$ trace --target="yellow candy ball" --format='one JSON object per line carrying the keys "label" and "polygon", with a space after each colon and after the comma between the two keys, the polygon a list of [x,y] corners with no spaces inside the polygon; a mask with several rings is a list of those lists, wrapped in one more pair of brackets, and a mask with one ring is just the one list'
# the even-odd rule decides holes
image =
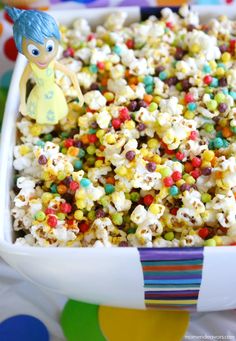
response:
{"label": "yellow candy ball", "polygon": [[159,144],[158,140],[153,138],[149,140],[147,144],[148,146],[148,148],[153,149],[154,149],[158,148]]}
{"label": "yellow candy ball", "polygon": [[108,61],[106,61],[105,64],[105,70],[109,71],[111,69],[112,65],[112,63]]}
{"label": "yellow candy ball", "polygon": [[130,121],[126,121],[124,127],[129,130],[131,130],[135,128],[135,122],[131,120]]}
{"label": "yellow candy ball", "polygon": [[158,204],[154,204],[154,203],[150,205],[149,210],[152,214],[159,214],[160,212],[160,205]]}
{"label": "yellow candy ball", "polygon": [[146,156],[150,153],[149,152],[146,148],[141,148],[141,151],[140,149],[141,155],[144,157],[148,157]]}
{"label": "yellow candy ball", "polygon": [[42,127],[38,124],[33,124],[35,125],[32,125],[29,129],[32,136],[38,136],[40,135],[42,131]]}
{"label": "yellow candy ball", "polygon": [[203,160],[201,166],[203,168],[211,167],[211,162],[207,161],[208,160]]}
{"label": "yellow candy ball", "polygon": [[226,127],[228,122],[227,123],[227,119],[223,118],[219,121],[219,125],[222,127]]}
{"label": "yellow candy ball", "polygon": [[212,70],[215,70],[217,66],[217,63],[213,60],[212,59],[209,63],[210,66]]}
{"label": "yellow candy ball", "polygon": [[192,185],[195,183],[195,179],[191,176],[186,177],[186,180],[185,180],[187,184]]}
{"label": "yellow candy ball", "polygon": [[112,135],[108,135],[106,138],[107,143],[112,144],[114,144],[116,141],[115,137]]}
{"label": "yellow candy ball", "polygon": [[217,68],[216,73],[215,71],[216,76],[220,77],[224,76],[225,72],[224,68],[220,67],[221,68]]}
{"label": "yellow candy ball", "polygon": [[185,183],[186,182],[182,179],[181,179],[177,181],[176,184],[178,187],[179,187]]}
{"label": "yellow candy ball", "polygon": [[23,145],[21,146],[20,146],[19,150],[21,155],[23,156],[29,153],[30,152],[30,148],[27,146]]}
{"label": "yellow candy ball", "polygon": [[84,199],[77,199],[76,201],[76,205],[78,209],[84,209],[86,206]]}
{"label": "yellow candy ball", "polygon": [[100,129],[96,132],[96,136],[99,138],[103,137],[105,133],[105,131],[101,129]]}
{"label": "yellow candy ball", "polygon": [[212,161],[215,156],[215,155],[214,151],[210,150],[205,150],[203,153],[203,159],[207,161]]}
{"label": "yellow candy ball", "polygon": [[193,53],[198,53],[199,52],[201,48],[199,44],[194,44],[190,47],[190,51]]}
{"label": "yellow candy ball", "polygon": [[195,116],[194,112],[192,111],[187,110],[184,114],[184,117],[187,119],[193,119]]}
{"label": "yellow candy ball", "polygon": [[161,162],[161,157],[160,156],[156,154],[155,156],[154,154],[153,160],[156,164],[160,164]]}
{"label": "yellow candy ball", "polygon": [[159,104],[162,98],[159,96],[154,96],[152,100],[154,102],[158,104]]}
{"label": "yellow candy ball", "polygon": [[107,100],[107,101],[111,102],[109,101],[113,101],[115,96],[114,95],[112,92],[106,92],[105,91],[104,96]]}
{"label": "yellow candy ball", "polygon": [[50,202],[49,201],[53,199],[53,194],[48,192],[44,192],[46,193],[43,193],[41,199],[43,204],[46,205]]}
{"label": "yellow candy ball", "polygon": [[83,211],[79,210],[77,210],[74,212],[74,216],[76,220],[81,220],[83,217]]}
{"label": "yellow candy ball", "polygon": [[214,236],[213,238],[215,241],[217,246],[223,245],[222,244],[222,238],[219,236]]}
{"label": "yellow candy ball", "polygon": [[229,52],[224,52],[221,57],[222,61],[225,63],[229,62],[231,60],[231,56]]}
{"label": "yellow candy ball", "polygon": [[103,163],[103,161],[101,160],[97,160],[95,163],[95,167],[99,168],[102,167]]}
{"label": "yellow candy ball", "polygon": [[124,166],[122,166],[116,170],[116,173],[120,176],[126,176],[127,174],[127,168]]}

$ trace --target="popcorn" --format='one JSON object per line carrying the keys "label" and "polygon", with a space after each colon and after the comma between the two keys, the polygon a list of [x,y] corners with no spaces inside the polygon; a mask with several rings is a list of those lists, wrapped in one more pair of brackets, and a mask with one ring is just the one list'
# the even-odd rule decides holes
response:
{"label": "popcorn", "polygon": [[128,211],[131,207],[132,202],[129,200],[125,198],[125,196],[124,192],[117,192],[113,193],[111,197],[112,197],[112,202],[114,203],[115,207],[118,212],[121,211]]}
{"label": "popcorn", "polygon": [[144,222],[145,218],[146,218],[147,212],[145,208],[141,205],[138,205],[134,210],[131,215],[131,217],[130,217],[132,221],[138,225]]}
{"label": "popcorn", "polygon": [[103,109],[103,110],[96,114],[96,120],[98,124],[101,129],[105,129],[108,128],[109,124],[111,120],[111,116],[106,109]]}
{"label": "popcorn", "polygon": [[204,53],[205,56],[208,61],[210,60],[219,59],[221,55],[221,53],[218,47],[217,46],[217,41],[215,37],[214,36],[210,36],[205,33],[202,31],[193,30],[195,31],[189,32],[187,33],[186,38],[186,43],[189,49],[196,53],[200,52],[200,51]]}
{"label": "popcorn", "polygon": [[230,245],[236,242],[236,111],[235,107],[236,91],[235,53],[234,38],[236,34],[236,24],[225,17],[213,20],[205,26],[199,25],[199,16],[185,4],[179,11],[180,15],[167,8],[161,11],[163,17],[150,16],[147,20],[124,26],[127,14],[121,11],[110,14],[93,32],[86,19],[79,18],[68,28],[62,27],[62,43],[58,56],[64,64],[76,74],[84,95],[85,105],[80,107],[70,79],[56,70],[56,80],[68,100],[69,114],[55,126],[39,125],[27,117],[20,117],[17,123],[18,134],[14,152],[15,181],[10,195],[12,203],[13,230],[20,232],[21,237],[16,240],[17,245],[52,247],[181,247]]}
{"label": "popcorn", "polygon": [[103,97],[99,91],[89,91],[91,92],[87,92],[84,97],[85,103],[93,110],[97,110],[103,108],[106,104],[106,99],[104,96]]}
{"label": "popcorn", "polygon": [[111,13],[105,22],[103,26],[109,30],[114,31],[119,30],[122,28],[127,17],[127,13],[119,11],[116,12],[112,14]]}

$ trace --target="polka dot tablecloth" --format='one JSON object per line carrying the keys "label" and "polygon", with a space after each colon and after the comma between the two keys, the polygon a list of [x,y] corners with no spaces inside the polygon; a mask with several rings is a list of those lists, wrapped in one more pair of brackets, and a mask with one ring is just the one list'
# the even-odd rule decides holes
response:
{"label": "polka dot tablecloth", "polygon": [[181,341],[194,340],[194,336],[209,336],[223,336],[229,340],[236,341],[236,311],[231,311],[207,313],[197,313],[189,315],[185,313],[148,311],[146,315],[145,311],[136,311],[97,306],[70,300],[61,295],[44,290],[26,280],[14,270],[0,260],[0,341],[128,341],[132,340],[139,341]]}

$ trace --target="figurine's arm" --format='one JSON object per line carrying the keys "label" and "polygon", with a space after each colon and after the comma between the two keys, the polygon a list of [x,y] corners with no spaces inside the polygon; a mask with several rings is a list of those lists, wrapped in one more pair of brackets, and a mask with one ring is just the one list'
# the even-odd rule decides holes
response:
{"label": "figurine's arm", "polygon": [[80,87],[78,80],[75,73],[69,70],[67,67],[60,63],[56,61],[55,64],[55,68],[62,72],[63,73],[70,78],[72,82],[74,87],[76,90],[78,94],[79,101],[79,105],[82,107],[84,103],[84,98],[82,93]]}
{"label": "figurine's arm", "polygon": [[24,115],[28,114],[27,113],[26,106],[26,85],[31,73],[31,68],[29,64],[27,64],[21,77],[20,84],[20,112]]}

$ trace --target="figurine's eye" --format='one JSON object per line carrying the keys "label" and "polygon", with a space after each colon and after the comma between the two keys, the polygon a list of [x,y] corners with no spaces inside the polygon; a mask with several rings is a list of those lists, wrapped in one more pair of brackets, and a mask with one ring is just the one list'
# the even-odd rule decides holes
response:
{"label": "figurine's eye", "polygon": [[36,46],[32,44],[29,44],[27,48],[30,55],[35,56],[35,57],[39,55],[40,53],[40,52]]}
{"label": "figurine's eye", "polygon": [[48,40],[46,44],[46,51],[48,52],[52,52],[54,49],[54,41],[52,40]]}

